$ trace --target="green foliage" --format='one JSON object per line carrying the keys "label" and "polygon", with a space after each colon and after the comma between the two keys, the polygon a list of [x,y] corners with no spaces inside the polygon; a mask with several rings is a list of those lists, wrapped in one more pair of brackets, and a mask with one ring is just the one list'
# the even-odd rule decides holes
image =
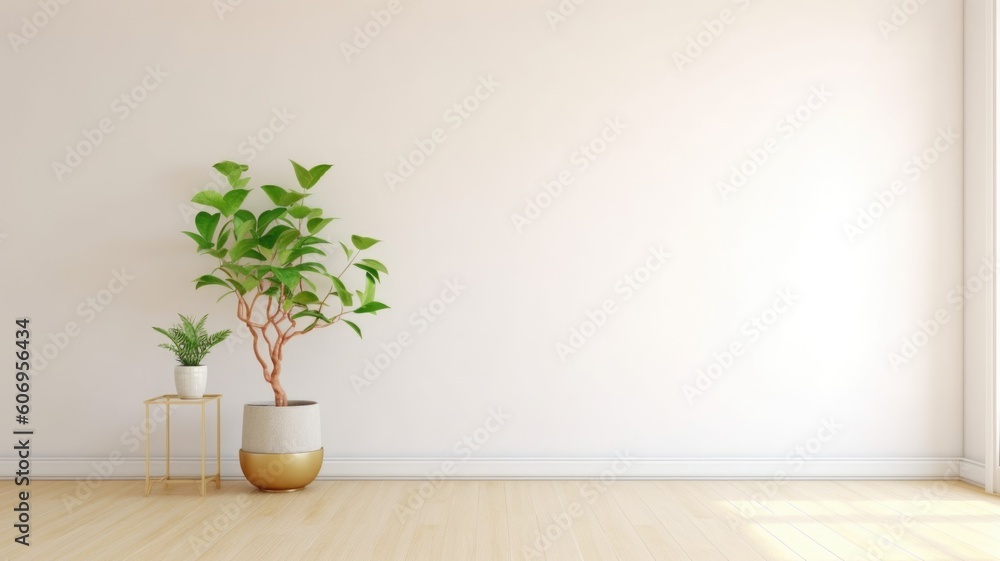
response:
{"label": "green foliage", "polygon": [[[291,161],[298,187],[290,188],[270,184],[259,187],[270,204],[257,213],[242,207],[253,190],[244,174],[249,166],[225,160],[212,166],[229,182],[230,190],[224,194],[210,189],[196,194],[192,201],[212,210],[199,212],[195,219],[196,232],[183,232],[196,243],[198,252],[217,259],[218,267],[195,280],[196,287],[217,286],[225,288],[224,297],[231,295],[247,307],[260,300],[265,301],[268,314],[280,311],[293,328],[304,333],[342,320],[361,337],[361,331],[357,325],[342,318],[346,313],[371,314],[389,307],[374,300],[376,287],[388,270],[382,263],[373,259],[362,259],[355,263],[361,253],[378,243],[376,239],[355,235],[350,238],[356,251],[341,243],[347,263],[339,274],[333,274],[323,263],[330,261],[325,247],[331,243],[319,235],[335,218],[325,216],[322,209],[306,204],[312,189],[332,166],[323,164],[308,168]],[[349,290],[344,274],[353,266],[362,271],[363,290]]]}
{"label": "green foliage", "polygon": [[174,353],[178,361],[185,366],[200,366],[202,361],[212,348],[222,342],[230,335],[231,331],[227,329],[210,335],[204,327],[208,316],[203,316],[197,323],[192,318],[179,314],[181,323],[166,329],[153,326],[154,330],[166,336],[172,343],[157,345]]}

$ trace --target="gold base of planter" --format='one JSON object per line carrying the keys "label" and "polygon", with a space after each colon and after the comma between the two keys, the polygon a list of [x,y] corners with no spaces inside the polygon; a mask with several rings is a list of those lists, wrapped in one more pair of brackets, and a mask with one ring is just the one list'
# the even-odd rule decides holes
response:
{"label": "gold base of planter", "polygon": [[241,449],[239,453],[240,466],[248,481],[262,491],[269,492],[288,492],[301,490],[315,479],[321,468],[325,450],[321,449],[311,452],[288,454],[264,454],[247,452]]}

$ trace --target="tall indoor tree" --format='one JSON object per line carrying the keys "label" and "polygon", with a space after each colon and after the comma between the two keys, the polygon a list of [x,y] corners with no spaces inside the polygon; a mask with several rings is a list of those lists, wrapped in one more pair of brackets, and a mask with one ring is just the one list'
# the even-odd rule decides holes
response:
{"label": "tall indoor tree", "polygon": [[[311,190],[332,166],[324,163],[308,169],[291,161],[299,187],[290,190],[273,184],[260,187],[272,204],[257,213],[242,207],[250,194],[248,166],[230,161],[223,161],[212,166],[228,180],[229,189],[224,192],[208,189],[196,194],[191,201],[213,210],[198,212],[195,218],[196,232],[183,232],[198,245],[198,253],[216,258],[217,267],[196,279],[196,287],[217,286],[227,289],[220,298],[235,297],[237,318],[250,330],[254,355],[262,369],[265,381],[272,386],[276,406],[286,406],[289,401],[281,383],[285,347],[292,340],[302,335],[339,323],[347,325],[361,337],[361,328],[346,318],[349,314],[372,314],[389,307],[375,300],[375,291],[387,269],[380,261],[367,258],[359,259],[361,253],[378,243],[376,239],[355,235],[351,236],[351,248],[339,241],[347,262],[339,272],[333,273],[322,262],[330,258],[324,248],[331,243],[319,235],[335,218],[325,216],[324,210],[308,205]],[[342,278],[350,270],[363,272],[363,289],[350,291]]]}

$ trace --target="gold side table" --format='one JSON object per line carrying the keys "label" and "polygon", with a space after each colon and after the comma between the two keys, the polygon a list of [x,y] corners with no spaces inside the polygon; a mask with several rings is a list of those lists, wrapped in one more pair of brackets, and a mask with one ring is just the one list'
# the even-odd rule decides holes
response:
{"label": "gold side table", "polygon": [[[166,475],[152,481],[150,476],[149,435],[147,431],[145,442],[145,495],[149,496],[153,485],[160,482],[171,481],[189,481],[200,484],[201,495],[206,496],[206,485],[208,481],[214,481],[217,489],[221,488],[221,394],[207,394],[199,399],[181,399],[177,394],[169,394],[152,398],[144,401],[145,409],[146,427],[150,427],[150,405],[164,405],[166,409]],[[201,413],[201,477],[170,477],[170,417],[172,405],[200,405]],[[206,405],[214,400],[216,406],[216,448],[217,470],[214,476],[206,477]]]}

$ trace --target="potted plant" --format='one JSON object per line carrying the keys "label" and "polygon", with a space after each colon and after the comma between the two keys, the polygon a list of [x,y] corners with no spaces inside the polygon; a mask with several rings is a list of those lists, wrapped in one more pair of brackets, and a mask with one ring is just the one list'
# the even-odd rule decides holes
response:
{"label": "potted plant", "polygon": [[171,342],[158,345],[174,353],[180,365],[175,367],[174,377],[176,392],[181,399],[199,399],[203,397],[207,381],[207,367],[201,363],[212,348],[225,340],[232,333],[227,329],[210,335],[205,328],[207,314],[196,322],[192,318],[178,314],[182,322],[166,329],[156,327],[152,328],[167,337]]}
{"label": "potted plant", "polygon": [[[389,307],[375,300],[375,289],[388,268],[374,259],[359,259],[360,254],[380,241],[358,235],[351,236],[351,247],[339,242],[347,263],[334,273],[324,264],[329,258],[324,248],[331,243],[318,235],[335,219],[309,204],[310,191],[332,166],[324,163],[309,169],[291,161],[299,187],[288,189],[273,184],[259,187],[270,202],[257,212],[242,208],[250,193],[247,165],[225,160],[212,166],[228,180],[228,191],[203,190],[191,200],[213,210],[199,212],[195,218],[196,232],[183,232],[197,244],[198,252],[217,260],[211,272],[196,279],[196,288],[215,286],[225,289],[223,296],[235,300],[237,317],[248,329],[252,338],[251,349],[274,396],[274,402],[245,404],[240,465],[249,481],[264,491],[299,490],[316,478],[323,458],[317,402],[289,400],[281,382],[286,344],[299,337],[336,324],[345,324],[361,337],[361,330],[347,315],[371,314]],[[364,288],[351,292],[344,279],[348,271],[355,271]]]}

